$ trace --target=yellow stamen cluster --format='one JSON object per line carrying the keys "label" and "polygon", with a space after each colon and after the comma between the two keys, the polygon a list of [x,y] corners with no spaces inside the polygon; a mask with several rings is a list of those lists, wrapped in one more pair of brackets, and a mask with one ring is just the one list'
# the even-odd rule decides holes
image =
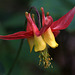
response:
{"label": "yellow stamen cluster", "polygon": [[51,64],[51,60],[53,60],[48,53],[47,47],[44,51],[40,52],[39,58],[40,60],[39,61],[39,65],[43,64],[44,68],[48,68],[49,66],[53,66]]}

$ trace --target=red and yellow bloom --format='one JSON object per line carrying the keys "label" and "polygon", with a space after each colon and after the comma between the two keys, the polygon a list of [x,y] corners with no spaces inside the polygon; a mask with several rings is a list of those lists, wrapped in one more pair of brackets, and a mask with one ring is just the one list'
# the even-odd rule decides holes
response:
{"label": "red and yellow bloom", "polygon": [[[51,47],[54,48],[58,47],[58,45],[56,41],[55,42],[55,38],[60,32],[60,30],[67,28],[71,22],[75,14],[75,7],[73,8],[66,14],[59,19],[57,21],[53,22],[53,19],[50,15],[49,17],[49,12],[47,12],[47,16],[45,17],[44,11],[43,7],[41,7],[42,15],[42,28],[39,30],[36,25],[35,23],[34,16],[32,16],[32,19],[30,13],[26,12],[25,11],[25,15],[27,19],[27,26],[26,31],[23,31],[17,32],[13,34],[2,36],[4,35],[0,35],[0,39],[6,40],[10,40],[23,39],[27,38],[30,48],[30,53],[32,50],[34,45],[34,48],[35,52],[36,52],[40,51],[41,55],[39,56],[40,58],[40,62],[43,61],[44,63],[42,64],[44,64],[46,68],[50,66],[48,65],[52,64],[48,61],[52,60],[49,58],[49,56],[46,44],[47,44]],[[43,55],[43,59],[42,61],[42,57]]]}
{"label": "red and yellow bloom", "polygon": [[30,13],[26,12],[25,14],[27,19],[27,27],[26,31],[23,31],[17,32],[13,34],[2,36],[4,35],[0,35],[0,39],[7,40],[11,40],[22,39],[27,38],[28,41],[30,46],[30,53],[32,50],[34,45],[34,48],[35,52],[44,50],[46,47],[46,42],[50,47],[55,48],[58,46],[58,45],[55,40],[55,37],[53,36],[57,36],[59,34],[60,30],[67,28],[71,22],[74,16],[75,12],[75,7],[72,9],[66,14],[56,21],[54,23],[53,20],[51,16],[50,17],[48,12],[46,17],[45,18],[44,11],[43,7],[41,8],[42,12],[42,27],[39,31],[35,23],[31,17]]}

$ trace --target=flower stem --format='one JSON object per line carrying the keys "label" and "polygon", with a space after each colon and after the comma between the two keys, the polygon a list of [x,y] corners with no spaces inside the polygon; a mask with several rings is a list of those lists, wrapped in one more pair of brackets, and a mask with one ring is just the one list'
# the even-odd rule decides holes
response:
{"label": "flower stem", "polygon": [[41,21],[40,23],[41,19],[40,21],[40,15],[37,9],[38,8],[32,7],[29,9],[29,14],[33,8],[34,9],[37,15],[38,21],[38,27],[40,30],[41,26]]}
{"label": "flower stem", "polygon": [[[20,45],[20,46],[17,53],[16,57],[14,61],[7,74],[8,75],[10,75],[12,71],[13,70],[16,63],[19,57],[22,47],[24,39],[22,39]],[[36,12],[38,17],[38,24],[39,30],[41,28],[40,15],[38,11],[35,7],[31,7],[29,10],[30,13],[33,8]],[[27,22],[27,19],[25,22],[25,26],[26,26]],[[26,27],[24,27],[24,31],[25,29]]]}
{"label": "flower stem", "polygon": [[18,52],[14,61],[12,65],[7,74],[8,75],[10,75],[17,61],[21,51],[24,39],[22,39],[20,45],[19,50],[18,48]]}

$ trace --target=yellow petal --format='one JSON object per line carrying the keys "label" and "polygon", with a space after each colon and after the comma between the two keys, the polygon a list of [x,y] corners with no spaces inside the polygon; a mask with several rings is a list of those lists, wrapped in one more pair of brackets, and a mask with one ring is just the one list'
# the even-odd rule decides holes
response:
{"label": "yellow petal", "polygon": [[54,34],[52,32],[50,28],[48,28],[46,32],[43,34],[44,40],[50,47],[54,48],[58,47],[58,45],[56,41],[55,40]]}
{"label": "yellow petal", "polygon": [[31,54],[34,44],[34,38],[32,37],[27,39],[30,47],[30,52]]}
{"label": "yellow petal", "polygon": [[46,44],[43,39],[42,36],[38,36],[34,35],[34,43],[35,47],[34,48],[35,52],[41,51],[45,49],[46,48]]}

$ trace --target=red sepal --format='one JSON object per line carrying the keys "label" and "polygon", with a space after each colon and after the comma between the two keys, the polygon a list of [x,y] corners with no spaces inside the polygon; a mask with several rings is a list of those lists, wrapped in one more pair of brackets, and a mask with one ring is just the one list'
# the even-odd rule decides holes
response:
{"label": "red sepal", "polygon": [[33,36],[33,32],[31,30],[30,32],[28,31],[29,32],[21,31],[19,32],[17,32],[13,34],[2,36],[4,35],[0,35],[0,39],[7,40],[12,40],[21,39],[28,38],[32,36]]}
{"label": "red sepal", "polygon": [[71,22],[74,16],[75,12],[75,7],[72,9],[66,14],[56,21],[51,24],[53,25],[50,26],[52,30],[52,31],[61,30],[67,28]]}

